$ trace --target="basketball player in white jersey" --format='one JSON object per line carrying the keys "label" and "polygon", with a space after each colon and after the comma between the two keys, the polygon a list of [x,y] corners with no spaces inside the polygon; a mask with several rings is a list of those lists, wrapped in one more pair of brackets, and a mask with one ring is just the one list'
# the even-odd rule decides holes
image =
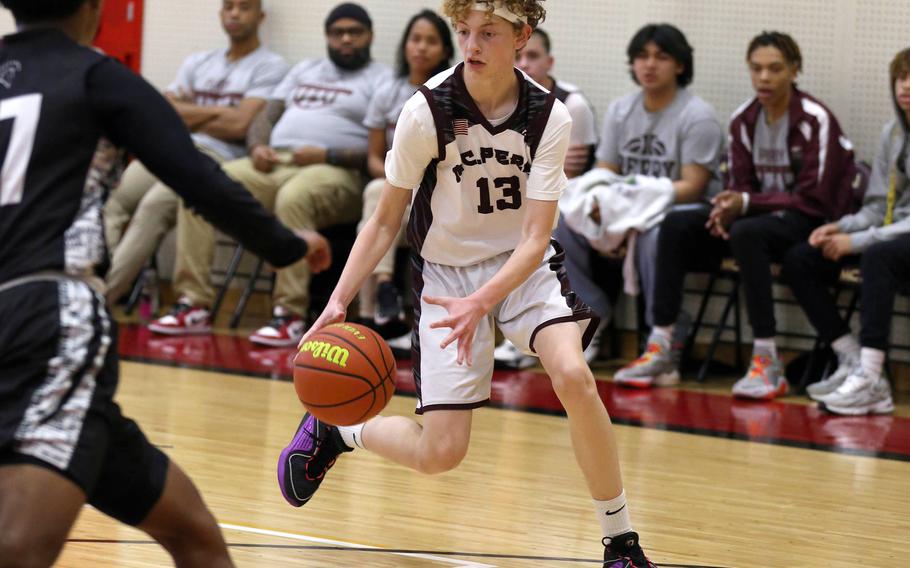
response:
{"label": "basketball player in white jersey", "polygon": [[386,183],[377,210],[360,233],[329,304],[302,341],[326,325],[345,320],[347,307],[384,253],[395,241],[401,218],[416,187],[407,234],[413,251],[415,319],[413,357],[418,399],[416,412],[423,415],[423,424],[402,416],[378,417],[358,426],[337,428],[305,415],[292,442],[281,454],[277,471],[284,498],[295,507],[307,503],[340,453],[366,449],[424,474],[441,473],[455,468],[465,456],[470,438],[472,410],[490,403],[495,322],[515,346],[538,355],[568,415],[572,443],[604,532],[604,568],[651,567],[630,524],[612,425],[581,351],[597,324],[592,312],[568,290],[560,247],[550,239],[559,199],[568,182],[563,169],[572,123],[566,106],[514,67],[515,57],[545,13],[541,0],[446,0],[444,10],[453,22],[465,62],[434,77],[409,100],[401,113],[386,164]]}

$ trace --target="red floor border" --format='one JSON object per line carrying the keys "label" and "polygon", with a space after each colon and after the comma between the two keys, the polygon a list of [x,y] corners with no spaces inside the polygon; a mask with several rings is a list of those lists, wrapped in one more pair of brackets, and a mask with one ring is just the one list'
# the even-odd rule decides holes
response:
{"label": "red floor border", "polygon": [[[775,401],[766,403],[741,401],[726,395],[667,388],[642,391],[619,387],[610,382],[600,381],[598,388],[614,422],[644,427],[884,458],[910,461],[910,419],[890,416],[850,417],[833,416],[823,413],[813,406]],[[120,331],[119,351],[123,359],[159,364],[172,365],[290,381],[293,349],[257,349],[244,337],[221,335],[181,337],[156,336],[141,326],[123,326]],[[564,414],[545,374],[533,371],[498,371],[494,373],[491,401],[493,406],[549,414]],[[398,394],[415,394],[409,361],[400,361],[396,382]]]}

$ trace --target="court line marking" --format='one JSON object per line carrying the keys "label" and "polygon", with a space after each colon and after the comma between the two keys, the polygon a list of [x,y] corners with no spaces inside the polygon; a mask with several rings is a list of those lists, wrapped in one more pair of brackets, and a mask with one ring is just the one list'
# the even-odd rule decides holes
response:
{"label": "court line marking", "polygon": [[[384,550],[380,547],[372,546],[349,542],[278,531],[225,523],[218,523],[222,529],[246,533],[283,538],[293,540],[338,546],[342,548]],[[427,560],[458,566],[462,568],[498,568],[494,565],[467,561],[428,554],[394,552],[390,550],[390,554]]]}
{"label": "court line marking", "polygon": [[[601,560],[582,558],[518,555],[514,554],[461,552],[455,551],[425,551],[402,549],[371,548],[324,545],[299,545],[267,543],[237,543],[227,542],[228,548],[267,549],[318,550],[342,552],[350,552],[405,555],[428,554],[450,556],[476,557],[490,559],[511,559],[537,561],[567,563],[602,564]],[[68,539],[67,543],[96,544],[159,545],[155,540],[121,540],[99,539]],[[665,568],[728,568],[730,567],[681,564],[670,564],[661,562],[660,567]],[[474,568],[485,565],[472,564]]]}

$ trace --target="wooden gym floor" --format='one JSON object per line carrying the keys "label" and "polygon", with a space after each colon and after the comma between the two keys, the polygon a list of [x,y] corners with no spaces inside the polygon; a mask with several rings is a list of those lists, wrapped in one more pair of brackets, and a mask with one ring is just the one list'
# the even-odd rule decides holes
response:
{"label": "wooden gym floor", "polygon": [[[471,450],[461,468],[438,477],[421,476],[361,451],[341,457],[314,500],[299,510],[284,503],[276,483],[276,458],[298,423],[302,411],[287,377],[288,350],[253,350],[239,337],[154,338],[140,328],[125,327],[121,333],[122,375],[119,398],[126,414],[138,420],[147,434],[192,476],[220,523],[239,567],[547,567],[600,566],[599,530],[569,446],[567,423],[541,371],[497,372],[494,384],[495,407],[476,410]],[[910,549],[910,412],[904,403],[893,416],[854,418],[824,416],[796,396],[768,404],[741,404],[727,396],[729,381],[702,388],[663,389],[645,392],[618,389],[605,379],[600,390],[616,422],[626,486],[635,525],[652,560],[662,566],[787,567],[906,566]],[[57,566],[86,568],[169,566],[169,558],[141,532],[120,526],[86,507]],[[408,365],[400,364],[399,391],[386,413],[412,414],[414,402]]]}

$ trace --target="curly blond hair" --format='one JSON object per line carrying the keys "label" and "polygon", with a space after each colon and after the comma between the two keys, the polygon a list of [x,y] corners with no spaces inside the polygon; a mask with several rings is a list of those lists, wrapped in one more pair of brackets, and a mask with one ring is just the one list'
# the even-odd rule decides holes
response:
{"label": "curly blond hair", "polygon": [[[546,10],[543,5],[543,0],[497,0],[505,7],[514,13],[519,15],[525,18],[527,22],[532,28],[536,28],[546,18]],[[465,18],[469,12],[474,8],[475,0],[445,0],[443,10],[446,15],[454,20]],[[494,9],[494,3],[491,1],[487,3],[488,9],[488,14],[492,16]],[[521,23],[514,24],[518,30],[522,27]]]}

